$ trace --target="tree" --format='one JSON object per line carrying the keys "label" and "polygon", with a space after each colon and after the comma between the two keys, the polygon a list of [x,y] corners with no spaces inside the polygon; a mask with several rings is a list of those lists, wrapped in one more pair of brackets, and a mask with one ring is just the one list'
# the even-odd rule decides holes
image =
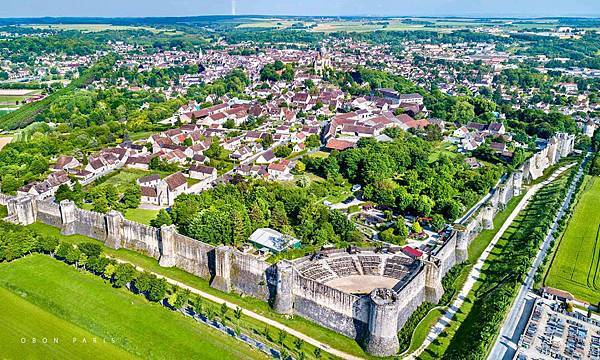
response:
{"label": "tree", "polygon": [[45,253],[52,253],[57,247],[59,243],[59,241],[56,237],[48,236],[38,236],[37,241],[37,245],[36,247],[38,252]]}
{"label": "tree", "polygon": [[202,297],[198,296],[197,296],[195,301],[194,302],[193,306],[194,312],[198,314],[202,314],[204,309],[203,308],[204,302]]}
{"label": "tree", "polygon": [[475,117],[475,113],[474,106],[467,101],[463,100],[459,100],[452,106],[450,120],[455,122],[462,123],[466,123],[470,121]]}
{"label": "tree", "polygon": [[321,357],[321,349],[317,347],[316,347],[313,352],[314,355],[316,359],[320,359]]}
{"label": "tree", "polygon": [[305,144],[308,148],[313,149],[318,147],[321,145],[320,140],[318,135],[312,134],[308,136],[305,142]]}
{"label": "tree", "polygon": [[157,302],[164,299],[167,291],[168,285],[165,279],[161,278],[153,278],[150,283],[150,287],[148,291],[148,299],[151,301]]}
{"label": "tree", "polygon": [[413,233],[419,234],[423,232],[423,230],[419,222],[417,221],[415,221],[412,225],[411,231],[412,229]]}
{"label": "tree", "polygon": [[234,317],[239,321],[242,315],[242,310],[238,305],[234,311]]}
{"label": "tree", "polygon": [[136,278],[137,272],[132,264],[118,264],[112,276],[113,286],[118,288],[122,287],[130,282]]}
{"label": "tree", "polygon": [[6,174],[2,176],[1,191],[7,194],[14,194],[19,187],[20,187],[22,182],[18,180],[17,179],[16,177],[10,174]]}
{"label": "tree", "polygon": [[395,226],[395,232],[396,234],[403,243],[406,238],[407,238],[409,233],[408,228],[404,222],[404,220],[400,218],[396,221]]}
{"label": "tree", "polygon": [[155,219],[150,220],[150,225],[154,227],[159,228],[165,225],[169,226],[173,224],[173,222],[169,213],[165,209],[161,209],[157,215]]}
{"label": "tree", "polygon": [[111,263],[106,266],[104,270],[104,277],[108,279],[111,279],[116,270],[116,266],[115,265]]}
{"label": "tree", "polygon": [[84,243],[81,243],[77,245],[81,252],[85,254],[89,257],[97,257],[101,255],[102,251],[102,246],[99,244],[88,242]]}
{"label": "tree", "polygon": [[221,305],[220,310],[220,314],[221,322],[223,322],[223,324],[226,320],[226,315],[229,309],[226,303],[224,301]]}
{"label": "tree", "polygon": [[106,213],[110,210],[108,202],[106,198],[104,197],[99,197],[93,200],[93,202],[92,211],[102,213]]}
{"label": "tree", "polygon": [[297,351],[299,351],[301,350],[304,343],[305,342],[301,339],[297,338],[294,341],[294,347],[295,347]]}
{"label": "tree", "polygon": [[135,184],[128,187],[123,196],[122,201],[125,207],[129,209],[134,209],[140,206],[141,198],[141,189],[139,185]]}
{"label": "tree", "polygon": [[283,330],[279,330],[278,335],[277,343],[281,345],[283,345],[284,342],[287,336],[287,333]]}

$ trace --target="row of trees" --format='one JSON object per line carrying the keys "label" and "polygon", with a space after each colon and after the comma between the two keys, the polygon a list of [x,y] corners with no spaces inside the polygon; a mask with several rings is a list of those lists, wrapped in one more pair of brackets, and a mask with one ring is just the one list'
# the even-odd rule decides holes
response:
{"label": "row of trees", "polygon": [[474,305],[462,326],[457,331],[454,338],[443,357],[449,359],[484,359],[488,350],[495,340],[505,315],[527,274],[533,260],[553,223],[556,214],[560,209],[568,188],[576,174],[576,170],[572,170],[567,178],[560,179],[539,191],[534,197],[526,209],[527,215],[511,234],[501,250],[501,254],[491,261],[485,271],[485,281],[476,291]]}

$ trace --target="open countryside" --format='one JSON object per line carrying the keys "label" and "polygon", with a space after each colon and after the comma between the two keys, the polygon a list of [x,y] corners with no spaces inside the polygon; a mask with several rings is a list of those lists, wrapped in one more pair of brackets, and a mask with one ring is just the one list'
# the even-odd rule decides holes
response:
{"label": "open countryside", "polygon": [[587,176],[584,182],[583,187],[572,217],[569,222],[565,232],[560,239],[559,247],[551,265],[545,284],[549,286],[570,292],[577,299],[594,304],[600,303],[600,178],[596,176]]}

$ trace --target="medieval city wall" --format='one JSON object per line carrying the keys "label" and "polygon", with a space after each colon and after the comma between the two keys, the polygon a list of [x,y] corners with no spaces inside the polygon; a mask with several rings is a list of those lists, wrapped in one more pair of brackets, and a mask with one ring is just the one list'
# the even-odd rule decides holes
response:
{"label": "medieval city wall", "polygon": [[402,328],[410,316],[415,310],[420,305],[425,301],[425,285],[426,281],[425,276],[425,270],[423,266],[415,276],[398,291],[399,306],[398,319],[398,331]]}
{"label": "medieval city wall", "polygon": [[349,337],[357,339],[363,335],[367,327],[369,316],[370,305],[367,297],[360,297],[346,293],[313,280],[305,278],[295,271],[293,292],[294,296],[294,312],[301,316]]}
{"label": "medieval city wall", "polygon": [[250,254],[246,254],[234,249],[232,254],[231,279],[233,288],[242,293],[247,294],[268,302],[270,296],[267,279],[268,269],[272,266],[264,261]]}
{"label": "medieval city wall", "polygon": [[214,252],[214,246],[207,244],[175,232],[174,237],[175,266],[185,271],[205,279],[208,280],[211,278],[211,272],[210,261],[211,253]]}
{"label": "medieval city wall", "polygon": [[455,231],[450,237],[434,255],[436,258],[440,259],[442,277],[448,272],[450,268],[456,264],[456,248],[457,234]]}
{"label": "medieval city wall", "polygon": [[60,212],[60,208],[58,204],[49,202],[37,202],[37,219],[46,224],[56,227],[61,227],[62,221]]}
{"label": "medieval city wall", "polygon": [[105,215],[98,213],[77,208],[75,210],[75,233],[93,238],[104,242],[106,240],[107,232],[106,226]]}
{"label": "medieval city wall", "polygon": [[160,257],[159,238],[159,230],[153,227],[148,226],[135,222],[124,219],[121,240],[123,247],[137,251],[157,259]]}

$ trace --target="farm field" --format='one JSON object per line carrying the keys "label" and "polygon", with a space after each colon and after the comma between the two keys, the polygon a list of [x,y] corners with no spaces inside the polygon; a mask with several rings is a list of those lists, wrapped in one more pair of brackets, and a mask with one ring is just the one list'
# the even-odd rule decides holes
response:
{"label": "farm field", "polygon": [[[134,357],[111,343],[98,340],[96,344],[90,343],[97,336],[75,325],[56,316],[29,302],[24,298],[5,289],[0,287],[0,301],[3,305],[4,310],[1,316],[0,329],[0,336],[3,340],[0,356],[4,358],[18,357],[43,358],[91,358],[100,356],[113,359],[129,359]],[[45,344],[43,339],[48,339]]]}
{"label": "farm field", "polygon": [[33,25],[25,26],[37,29],[51,29],[68,31],[69,30],[75,30],[85,32],[97,32],[106,31],[113,30],[111,31],[128,30],[145,30],[157,33],[161,31],[161,30],[152,27],[138,26],[114,25],[110,24],[54,24],[50,25]]}
{"label": "farm field", "polygon": [[[49,317],[61,320],[75,327],[79,326],[99,339],[114,339],[114,345],[137,357],[149,359],[182,358],[222,359],[227,358],[261,359],[266,357],[242,343],[238,342],[219,332],[148,301],[123,289],[114,289],[97,276],[79,271],[74,268],[43,255],[31,255],[10,263],[0,264],[0,287],[20,295],[28,303],[32,304]],[[17,353],[1,354],[7,357],[31,358],[24,348]],[[14,316],[2,311],[0,323],[6,323]],[[116,358],[123,353],[115,349]],[[104,358],[106,353],[96,352]],[[71,358],[81,358],[86,356],[79,355]]]}
{"label": "farm field", "polygon": [[600,202],[600,177],[586,176],[580,195],[573,214],[561,239],[545,280],[545,285],[571,292],[578,299],[595,304],[600,301],[600,214],[598,206]]}

